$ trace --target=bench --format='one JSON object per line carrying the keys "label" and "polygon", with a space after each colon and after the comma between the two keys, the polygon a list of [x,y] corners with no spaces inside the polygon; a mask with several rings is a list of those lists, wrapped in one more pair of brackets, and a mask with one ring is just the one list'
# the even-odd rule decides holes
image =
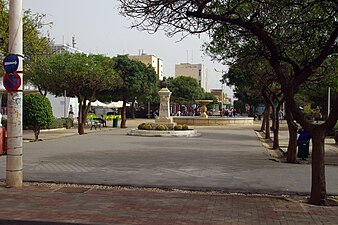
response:
{"label": "bench", "polygon": [[101,124],[98,120],[92,119],[90,121],[90,129],[91,131],[94,127],[95,131],[98,127],[99,128],[101,129]]}

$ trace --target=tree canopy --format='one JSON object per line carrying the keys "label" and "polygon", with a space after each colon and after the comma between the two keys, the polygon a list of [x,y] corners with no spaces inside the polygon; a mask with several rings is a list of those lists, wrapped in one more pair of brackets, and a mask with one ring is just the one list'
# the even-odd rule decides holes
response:
{"label": "tree canopy", "polygon": [[120,80],[113,68],[113,62],[111,58],[100,55],[87,55],[78,53],[74,54],[68,53],[56,54],[52,55],[48,58],[41,58],[38,63],[33,64],[31,69],[27,73],[33,83],[38,86],[42,90],[46,90],[58,96],[62,96],[65,90],[67,91],[67,95],[77,97],[79,102],[79,135],[84,133],[83,127],[90,104],[90,102],[95,100],[98,92],[106,90],[111,90],[120,84]]}
{"label": "tree canopy", "polygon": [[204,95],[204,93],[203,89],[199,86],[198,82],[195,78],[183,76],[178,76],[180,77],[172,78],[168,78],[168,89],[172,92],[171,101],[180,104],[194,104],[195,100],[202,99]]}
{"label": "tree canopy", "polygon": [[119,78],[120,82],[118,86],[110,92],[109,90],[105,95],[115,100],[123,100],[122,115],[122,119],[121,126],[122,128],[126,127],[126,102],[144,101],[148,100],[157,92],[158,88],[158,80],[157,75],[154,69],[150,65],[146,65],[142,62],[129,59],[127,55],[120,55],[112,59],[114,63],[112,68],[116,73]]}

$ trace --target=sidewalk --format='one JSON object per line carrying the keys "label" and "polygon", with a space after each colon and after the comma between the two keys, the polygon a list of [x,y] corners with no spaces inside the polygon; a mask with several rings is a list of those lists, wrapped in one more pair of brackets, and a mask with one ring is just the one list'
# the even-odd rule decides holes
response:
{"label": "sidewalk", "polygon": [[293,199],[286,197],[263,196],[257,195],[226,194],[211,192],[195,192],[167,191],[156,189],[132,189],[117,187],[64,185],[46,184],[27,184],[21,189],[7,189],[0,185],[0,224],[73,224],[100,224],[104,225],[125,224],[168,225],[228,225],[268,225],[283,224],[287,225],[318,224],[337,224],[338,218],[338,207],[322,207],[305,204],[302,199]]}

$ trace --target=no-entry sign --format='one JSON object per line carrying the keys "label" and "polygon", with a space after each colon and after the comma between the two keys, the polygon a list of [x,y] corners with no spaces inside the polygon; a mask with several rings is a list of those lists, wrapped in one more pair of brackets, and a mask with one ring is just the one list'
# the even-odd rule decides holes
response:
{"label": "no-entry sign", "polygon": [[14,91],[18,90],[21,85],[21,78],[18,73],[14,73],[16,72],[12,73],[6,73],[3,79],[3,83],[6,90],[9,91]]}

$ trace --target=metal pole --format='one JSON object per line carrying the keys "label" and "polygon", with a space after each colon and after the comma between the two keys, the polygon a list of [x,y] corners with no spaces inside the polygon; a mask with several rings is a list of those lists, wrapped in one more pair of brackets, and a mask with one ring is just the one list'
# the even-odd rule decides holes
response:
{"label": "metal pole", "polygon": [[[23,90],[22,84],[17,91],[9,92],[8,93],[7,107],[8,105],[7,147],[6,178],[6,187],[22,187],[23,179],[23,156],[22,152],[23,148],[22,133],[22,104]],[[22,30],[22,0],[10,0],[9,5],[9,53],[13,54],[17,54],[19,57],[19,66],[17,71],[23,80],[23,62],[22,55],[23,57]]]}
{"label": "metal pole", "polygon": [[328,89],[328,106],[327,113],[327,117],[329,117],[330,111],[330,94],[331,96],[330,91],[330,86]]}

